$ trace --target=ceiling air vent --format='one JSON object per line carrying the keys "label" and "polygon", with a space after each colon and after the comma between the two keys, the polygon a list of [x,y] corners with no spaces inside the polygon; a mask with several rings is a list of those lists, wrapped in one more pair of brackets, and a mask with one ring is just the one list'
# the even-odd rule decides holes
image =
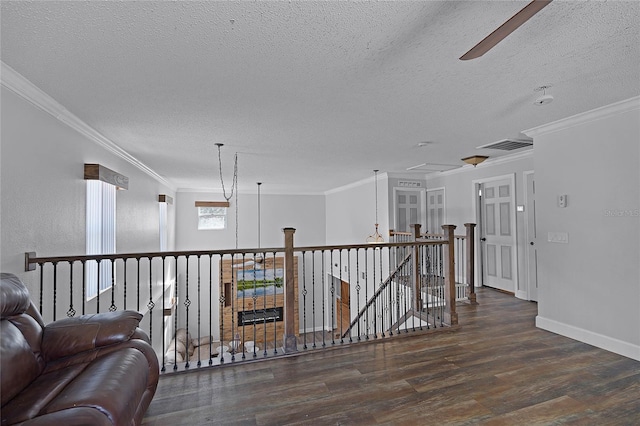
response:
{"label": "ceiling air vent", "polygon": [[533,144],[533,140],[521,139],[506,139],[476,147],[479,149],[494,149],[501,150],[510,151],[527,147],[531,147]]}

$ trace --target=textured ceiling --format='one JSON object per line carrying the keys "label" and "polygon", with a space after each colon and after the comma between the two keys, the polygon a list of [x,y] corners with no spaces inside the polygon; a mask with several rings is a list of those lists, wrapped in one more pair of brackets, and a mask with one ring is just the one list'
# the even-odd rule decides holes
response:
{"label": "textured ceiling", "polygon": [[[233,153],[238,152],[240,187],[255,189],[255,182],[263,181],[263,192],[321,192],[372,176],[372,169],[397,173],[422,163],[462,165],[460,158],[475,154],[498,156],[505,152],[475,148],[504,138],[522,138],[521,131],[640,94],[640,1],[572,2],[556,0],[478,60],[459,61],[460,56],[528,3],[523,1],[313,2],[139,2],[3,1],[1,5],[1,60],[107,138],[179,188],[219,188],[216,142],[222,144],[225,179],[231,179]],[[554,102],[544,106],[533,105],[536,87],[550,84]],[[418,142],[433,142],[417,148]]]}

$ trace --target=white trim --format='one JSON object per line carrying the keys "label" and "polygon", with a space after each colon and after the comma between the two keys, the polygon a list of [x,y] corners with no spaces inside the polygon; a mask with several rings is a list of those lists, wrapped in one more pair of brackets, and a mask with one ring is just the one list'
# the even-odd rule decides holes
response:
{"label": "white trim", "polygon": [[[306,192],[295,190],[272,190],[266,189],[262,186],[260,192],[263,195],[305,196],[323,196],[327,194],[321,191],[312,191]],[[223,193],[222,188],[218,187],[210,187],[206,188],[202,187],[198,188],[194,187],[184,188],[176,188],[176,193],[197,193],[222,195]],[[255,186],[249,188],[240,186],[238,192],[239,195],[257,195],[257,190]]]}
{"label": "white trim", "polygon": [[143,163],[131,155],[112,141],[104,136],[72,113],[54,99],[9,66],[0,60],[0,83],[5,87],[66,125],[113,154],[128,162],[160,183],[175,191],[175,188],[169,182]]}
{"label": "white trim", "polygon": [[490,158],[474,167],[473,165],[467,165],[451,170],[440,172],[426,174],[427,185],[429,179],[452,175],[460,173],[472,171],[477,168],[484,168],[528,158],[533,156],[533,149],[528,149],[518,153],[509,154],[494,158]]}
{"label": "white trim", "polygon": [[[525,240],[524,242],[525,246],[526,286],[526,300],[531,300],[531,283],[532,281],[530,273],[531,269],[530,264],[532,246],[526,241],[530,235],[529,222],[529,214],[531,214],[531,209],[533,208],[528,197],[527,176],[536,174],[534,170],[523,171],[523,179],[525,214],[525,219],[523,217],[525,233]],[[539,298],[539,294],[536,299],[536,302]]]}
{"label": "white trim", "polygon": [[538,315],[536,318],[536,327],[594,346],[635,360],[640,361],[640,346],[604,335],[550,319]]}
{"label": "white trim", "polygon": [[546,124],[522,131],[522,133],[530,137],[534,138],[538,136],[566,129],[619,114],[629,112],[635,110],[640,109],[640,96],[636,96],[619,102],[588,111]]}
{"label": "white trim", "polygon": [[[324,195],[330,195],[336,193],[341,192],[361,186],[375,181],[375,176],[371,176],[349,184],[332,189],[324,191]],[[378,174],[378,179],[382,178],[383,179],[389,179],[389,176],[387,172],[383,172]]]}

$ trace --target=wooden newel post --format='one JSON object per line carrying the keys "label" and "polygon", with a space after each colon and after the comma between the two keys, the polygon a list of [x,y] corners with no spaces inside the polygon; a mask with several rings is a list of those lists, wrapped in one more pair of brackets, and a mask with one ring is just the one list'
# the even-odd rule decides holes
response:
{"label": "wooden newel post", "polygon": [[444,265],[445,275],[444,279],[445,301],[445,309],[444,318],[446,323],[452,326],[458,324],[458,318],[456,310],[455,265],[455,242],[454,231],[456,227],[455,225],[443,225],[442,227],[444,231],[446,244],[444,248]]}
{"label": "wooden newel post", "polygon": [[294,249],[294,234],[296,230],[293,228],[283,228],[285,239],[285,278],[284,282],[285,286],[284,293],[284,326],[283,347],[285,353],[290,353],[297,352],[297,341],[295,325],[295,311],[296,313],[295,305],[297,302],[295,296],[296,293],[295,288],[296,282],[295,278]]}
{"label": "wooden newel post", "polygon": [[[421,267],[420,260],[420,253],[418,245],[414,245],[413,250],[413,266],[415,289],[415,296],[416,303],[415,307],[416,311],[421,311],[423,306],[422,297],[422,274],[420,268]],[[421,224],[414,224],[414,242],[419,240],[421,235]]]}
{"label": "wooden newel post", "polygon": [[476,223],[465,223],[464,225],[466,229],[466,247],[465,251],[466,261],[466,281],[468,286],[466,290],[469,303],[473,304],[477,304],[474,279],[475,279],[475,269],[474,271],[475,263],[475,231]]}

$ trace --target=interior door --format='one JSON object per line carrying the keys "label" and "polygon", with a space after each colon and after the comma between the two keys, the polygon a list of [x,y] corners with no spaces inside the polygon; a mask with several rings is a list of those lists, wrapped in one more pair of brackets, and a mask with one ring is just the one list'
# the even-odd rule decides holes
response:
{"label": "interior door", "polygon": [[443,233],[442,225],[444,225],[444,219],[445,207],[444,196],[445,192],[444,188],[440,188],[427,191],[427,233],[438,234]]}
{"label": "interior door", "polygon": [[534,172],[525,173],[526,195],[526,212],[527,220],[526,224],[527,242],[527,267],[528,289],[529,291],[528,296],[529,300],[538,301],[537,261],[537,233],[535,211],[535,185]]}
{"label": "interior door", "polygon": [[423,201],[423,190],[413,190],[395,189],[395,230],[401,232],[413,232],[412,224],[413,225],[418,223],[424,226],[423,216],[424,216],[421,199]]}
{"label": "interior door", "polygon": [[501,178],[503,179],[481,182],[481,204],[483,224],[481,234],[483,273],[483,285],[506,291],[515,294],[517,274],[516,265],[516,245],[514,195],[513,178]]}

